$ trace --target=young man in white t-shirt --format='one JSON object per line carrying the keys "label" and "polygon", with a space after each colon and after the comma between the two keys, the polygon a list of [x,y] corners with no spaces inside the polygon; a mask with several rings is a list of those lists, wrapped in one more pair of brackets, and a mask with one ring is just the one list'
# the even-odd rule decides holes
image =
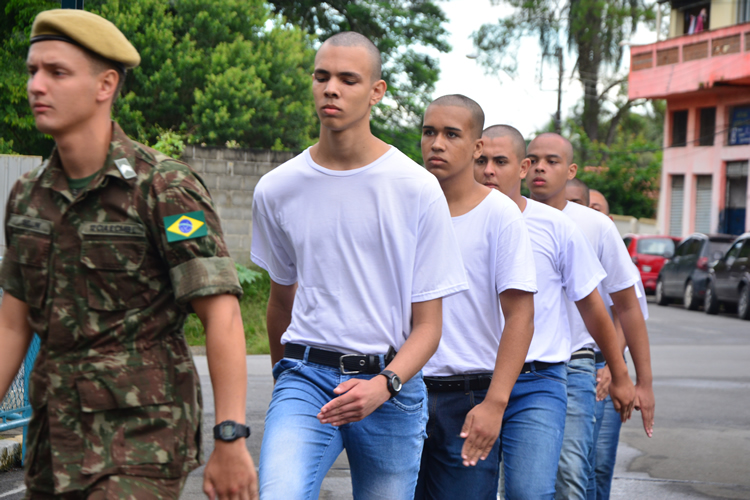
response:
{"label": "young man in white t-shirt", "polygon": [[495,125],[484,130],[482,155],[475,161],[475,179],[509,196],[521,210],[530,235],[537,276],[538,293],[534,296],[534,313],[535,332],[526,360],[525,368],[514,387],[507,413],[515,416],[504,423],[503,435],[513,435],[512,446],[502,448],[506,498],[554,499],[556,478],[566,416],[567,398],[567,379],[565,363],[571,359],[571,344],[566,299],[575,302],[578,310],[601,344],[609,348],[608,354],[615,357],[616,384],[613,390],[623,418],[627,418],[632,407],[634,389],[618,349],[614,330],[596,286],[606,275],[588,241],[572,220],[559,211],[521,196],[521,182],[526,176],[530,162],[526,157],[526,145],[522,135],[513,126]]}
{"label": "young man in white t-shirt", "polygon": [[266,418],[260,461],[260,496],[266,499],[317,499],[323,478],[342,450],[347,450],[355,498],[412,499],[417,478],[427,417],[426,392],[420,370],[438,347],[442,325],[442,298],[467,289],[466,277],[445,199],[435,178],[396,149],[372,136],[369,125],[370,109],[382,99],[387,84],[380,78],[380,55],[374,44],[360,34],[345,31],[328,39],[316,53],[312,89],[321,126],[319,143],[262,177],[254,193],[252,260],[268,271],[272,279],[267,320],[275,386]]}
{"label": "young man in white t-shirt", "polygon": [[[567,180],[575,177],[577,165],[573,163],[573,148],[568,140],[557,134],[544,132],[529,144],[527,156],[531,163],[527,183],[533,199],[558,209],[573,219],[586,236],[607,273],[607,277],[599,285],[601,295],[610,294],[633,358],[637,374],[635,407],[641,411],[646,434],[650,436],[652,431],[654,402],[648,337],[643,316],[634,287],[639,278],[628,256],[614,224],[609,218],[590,209],[567,201],[565,188]],[[593,448],[594,416],[596,395],[595,386],[594,341],[574,306],[568,302],[568,308],[573,352],[591,352],[592,358],[569,363],[568,369],[568,409],[556,491],[557,498],[585,498],[591,467],[590,458]]]}
{"label": "young man in white t-shirt", "polygon": [[522,368],[533,332],[533,295],[536,291],[534,264],[527,230],[519,210],[507,197],[476,182],[473,175],[473,161],[480,153],[484,114],[477,103],[463,95],[447,95],[432,102],[426,110],[423,123],[421,146],[425,166],[438,180],[447,200],[469,281],[469,291],[444,299],[443,333],[438,350],[425,366],[424,371],[429,397],[429,419],[416,495],[416,499],[496,499],[499,467],[499,435],[512,388]]}

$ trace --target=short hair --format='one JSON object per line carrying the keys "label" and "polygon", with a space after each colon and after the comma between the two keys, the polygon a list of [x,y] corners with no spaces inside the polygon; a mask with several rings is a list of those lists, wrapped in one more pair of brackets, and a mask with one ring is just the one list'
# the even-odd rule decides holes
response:
{"label": "short hair", "polygon": [[475,130],[477,138],[481,138],[482,132],[484,125],[485,116],[481,106],[473,100],[461,94],[452,94],[448,95],[442,96],[431,102],[429,106],[455,106],[464,108],[470,111],[471,115],[472,124]]}
{"label": "short hair", "polygon": [[382,76],[382,65],[381,54],[379,50],[372,41],[365,36],[359,33],[351,31],[345,31],[334,34],[324,41],[323,45],[329,43],[334,46],[355,47],[361,47],[365,48],[370,56],[372,64],[372,82],[380,80]]}
{"label": "short hair", "polygon": [[[605,196],[600,191],[591,189],[591,193],[593,194],[597,194],[601,196],[603,203],[602,210],[600,211],[606,215],[609,215],[610,211],[610,208],[607,200]],[[591,205],[591,201],[589,199],[589,206]]]}
{"label": "short hair", "polygon": [[545,132],[538,135],[534,140],[539,138],[550,137],[555,137],[560,139],[563,141],[565,149],[564,154],[566,158],[568,165],[572,164],[574,155],[574,149],[571,142],[567,139],[561,135],[553,132]]}
{"label": "short hair", "polygon": [[80,47],[86,55],[90,63],[92,72],[94,75],[98,75],[108,70],[115,70],[118,75],[118,82],[112,101],[112,106],[115,103],[124,85],[127,71],[122,65],[101,56],[83,47]]}
{"label": "short hair", "polygon": [[510,137],[514,151],[519,161],[523,160],[526,156],[526,143],[522,134],[515,128],[509,125],[500,124],[488,127],[483,131],[482,136],[492,139],[502,137]]}
{"label": "short hair", "polygon": [[588,207],[590,203],[590,189],[586,183],[577,178],[572,178],[574,179],[569,179],[566,183],[566,187],[570,187],[577,188],[581,189],[584,197],[585,205]]}

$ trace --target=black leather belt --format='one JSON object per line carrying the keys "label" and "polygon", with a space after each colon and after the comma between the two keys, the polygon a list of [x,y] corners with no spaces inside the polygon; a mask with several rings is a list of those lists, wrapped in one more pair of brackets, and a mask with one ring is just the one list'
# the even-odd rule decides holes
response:
{"label": "black leather belt", "polygon": [[533,361],[535,362],[524,363],[521,373],[529,373],[535,370],[544,370],[554,366],[561,365],[564,363],[562,362],[550,363],[537,361]]}
{"label": "black leather belt", "polygon": [[442,392],[463,391],[465,392],[477,390],[485,390],[489,388],[491,381],[492,373],[484,373],[482,374],[461,375],[440,377],[424,377],[424,381],[428,390],[435,392]]}
{"label": "black leather belt", "polygon": [[596,351],[595,354],[595,362],[596,364],[603,363],[606,361],[601,351]]}
{"label": "black leather belt", "polygon": [[[340,368],[342,374],[377,374],[381,372],[380,357],[376,355],[349,354],[309,347],[307,362]],[[308,346],[297,344],[285,343],[284,357],[294,359],[303,359]],[[384,360],[384,365],[388,365],[395,355],[395,351],[389,351]]]}
{"label": "black leather belt", "polygon": [[595,360],[595,351],[590,348],[583,348],[571,354],[571,360],[584,359],[590,359]]}

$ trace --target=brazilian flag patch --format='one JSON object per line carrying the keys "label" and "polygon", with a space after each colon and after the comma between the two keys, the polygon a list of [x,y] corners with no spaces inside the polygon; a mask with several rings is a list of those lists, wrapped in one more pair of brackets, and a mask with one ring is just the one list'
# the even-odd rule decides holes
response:
{"label": "brazilian flag patch", "polygon": [[197,211],[163,218],[168,243],[201,237],[207,235],[207,227],[205,221],[205,216],[203,211]]}

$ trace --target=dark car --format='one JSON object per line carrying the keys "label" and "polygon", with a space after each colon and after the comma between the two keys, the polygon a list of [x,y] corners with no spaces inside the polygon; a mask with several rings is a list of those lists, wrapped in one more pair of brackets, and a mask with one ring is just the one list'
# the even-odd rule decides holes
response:
{"label": "dark car", "polygon": [[633,262],[639,270],[646,293],[651,294],[655,292],[657,279],[660,271],[666,259],[674,256],[675,248],[681,240],[677,237],[658,235],[626,234],[623,239]]}
{"label": "dark car", "polygon": [[724,254],[736,237],[732,235],[694,233],[683,240],[676,249],[673,257],[666,261],[658,277],[656,285],[656,303],[663,306],[674,300],[682,300],[683,304],[686,309],[694,310],[703,304],[708,275],[709,263],[720,259]]}
{"label": "dark car", "polygon": [[705,312],[709,314],[717,314],[721,304],[736,305],[739,317],[746,320],[750,319],[750,233],[745,233],[737,238],[730,248],[719,260],[711,264],[704,301]]}

